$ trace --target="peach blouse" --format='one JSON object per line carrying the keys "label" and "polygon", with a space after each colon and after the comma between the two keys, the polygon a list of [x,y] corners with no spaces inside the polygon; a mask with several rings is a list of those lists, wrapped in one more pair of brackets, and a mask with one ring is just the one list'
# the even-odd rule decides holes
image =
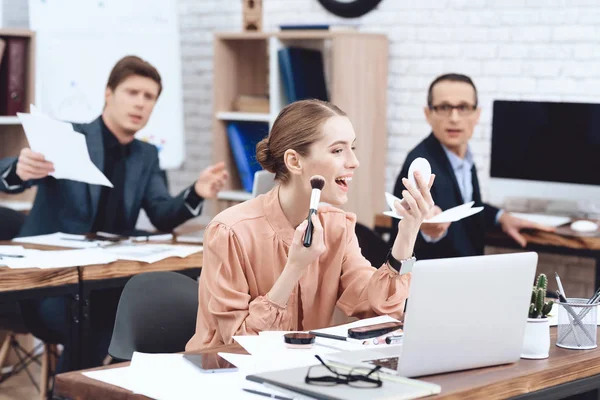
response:
{"label": "peach blouse", "polygon": [[355,215],[332,207],[319,207],[318,215],[323,226],[326,250],[317,261],[307,267],[285,305],[275,304],[267,296],[286,264],[295,229],[286,218],[279,203],[279,185],[268,193],[227,209],[215,217],[206,229],[204,237],[204,261],[199,283],[199,304],[195,334],[186,346],[186,351],[203,349],[233,342],[232,336],[254,334],[266,330],[310,330],[329,326],[336,305],[347,315],[363,318],[385,313],[400,319],[408,294],[411,274],[400,275],[386,264],[377,270],[363,257],[354,231],[356,219]]}

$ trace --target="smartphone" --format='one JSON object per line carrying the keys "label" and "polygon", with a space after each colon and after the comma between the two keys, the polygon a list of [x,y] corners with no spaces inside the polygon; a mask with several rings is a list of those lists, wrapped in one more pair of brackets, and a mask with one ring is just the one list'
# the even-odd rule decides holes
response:
{"label": "smartphone", "polygon": [[207,373],[228,372],[232,372],[237,371],[238,368],[234,365],[218,355],[218,353],[212,353],[210,354],[184,354],[183,358],[195,366],[201,371]]}
{"label": "smartphone", "polygon": [[388,322],[384,323],[371,325],[360,327],[352,328],[348,329],[348,337],[355,339],[367,339],[381,336],[387,333],[398,330],[403,328],[403,322]]}

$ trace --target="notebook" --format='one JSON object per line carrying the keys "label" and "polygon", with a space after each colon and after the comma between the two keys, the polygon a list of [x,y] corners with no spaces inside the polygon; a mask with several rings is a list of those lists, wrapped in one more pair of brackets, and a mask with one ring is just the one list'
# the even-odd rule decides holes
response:
{"label": "notebook", "polygon": [[415,399],[441,393],[441,386],[420,380],[385,374],[380,374],[380,379],[384,382],[380,388],[356,388],[343,384],[332,386],[321,386],[305,383],[305,379],[309,366],[297,368],[266,372],[247,376],[246,379],[259,383],[270,385],[303,395],[322,400],[396,400]]}

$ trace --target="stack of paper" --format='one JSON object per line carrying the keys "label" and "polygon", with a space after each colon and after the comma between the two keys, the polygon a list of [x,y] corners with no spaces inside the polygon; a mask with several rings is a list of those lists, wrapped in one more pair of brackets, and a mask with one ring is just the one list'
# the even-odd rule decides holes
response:
{"label": "stack of paper", "polygon": [[40,113],[32,106],[33,114],[16,113],[22,124],[30,146],[33,151],[43,154],[46,159],[54,164],[55,171],[49,174],[57,179],[68,179],[87,183],[113,187],[113,185],[91,160],[89,155],[85,136],[75,131],[70,123],[58,121]]}
{"label": "stack of paper", "polygon": [[25,251],[24,257],[20,258],[4,257],[0,262],[11,268],[57,268],[83,266],[88,265],[107,264],[118,260],[115,256],[104,252],[99,249],[82,249],[78,250],[68,250],[50,251],[28,250]]}
{"label": "stack of paper", "polygon": [[105,247],[103,250],[108,253],[113,255],[121,260],[127,260],[151,263],[156,262],[171,257],[177,257],[184,258],[192,254],[199,252],[203,250],[203,246],[168,245],[170,244],[140,244],[132,243]]}
{"label": "stack of paper", "polygon": [[266,389],[263,385],[247,381],[246,374],[256,372],[251,369],[240,369],[234,372],[206,373],[184,359],[182,354],[146,354],[135,352],[129,367],[98,371],[84,372],[85,376],[111,384],[154,399],[163,400],[195,400],[202,397],[201,393],[219,394],[219,398],[228,399],[244,399],[257,400],[257,395],[242,391],[242,388],[249,388],[272,394],[281,394],[281,392]]}
{"label": "stack of paper", "polygon": [[51,246],[83,249],[88,248],[96,248],[110,245],[115,243],[111,241],[95,240],[87,239],[85,235],[67,234],[60,232],[50,234],[16,238],[12,240],[13,242],[22,243]]}
{"label": "stack of paper", "polygon": [[[441,223],[456,222],[463,219],[483,211],[483,207],[473,207],[474,202],[472,201],[446,210],[439,214],[431,218],[424,220],[423,223]],[[394,205],[395,201],[402,201],[402,200],[389,193],[385,193],[387,203],[391,210],[389,211],[385,211],[384,214],[393,218],[402,219],[403,217],[397,213]]]}

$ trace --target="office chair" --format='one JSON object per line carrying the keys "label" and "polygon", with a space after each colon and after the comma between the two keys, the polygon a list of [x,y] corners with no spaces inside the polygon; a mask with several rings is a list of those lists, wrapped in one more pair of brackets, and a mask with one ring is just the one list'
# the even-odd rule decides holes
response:
{"label": "office chair", "polygon": [[275,174],[265,170],[262,170],[255,172],[254,177],[252,193],[252,197],[256,197],[259,195],[266,193],[274,187],[276,183],[275,178]]}
{"label": "office chair", "polygon": [[114,329],[108,351],[109,355],[114,359],[121,360],[131,360],[134,351],[150,353],[174,353],[184,351],[187,342],[195,332],[198,301],[198,283],[193,279],[181,274],[173,272],[149,272],[132,277],[127,283],[124,288],[118,305]]}
{"label": "office chair", "polygon": [[363,256],[376,268],[378,268],[385,262],[389,248],[388,243],[381,238],[378,234],[366,226],[356,222],[355,231]]}

